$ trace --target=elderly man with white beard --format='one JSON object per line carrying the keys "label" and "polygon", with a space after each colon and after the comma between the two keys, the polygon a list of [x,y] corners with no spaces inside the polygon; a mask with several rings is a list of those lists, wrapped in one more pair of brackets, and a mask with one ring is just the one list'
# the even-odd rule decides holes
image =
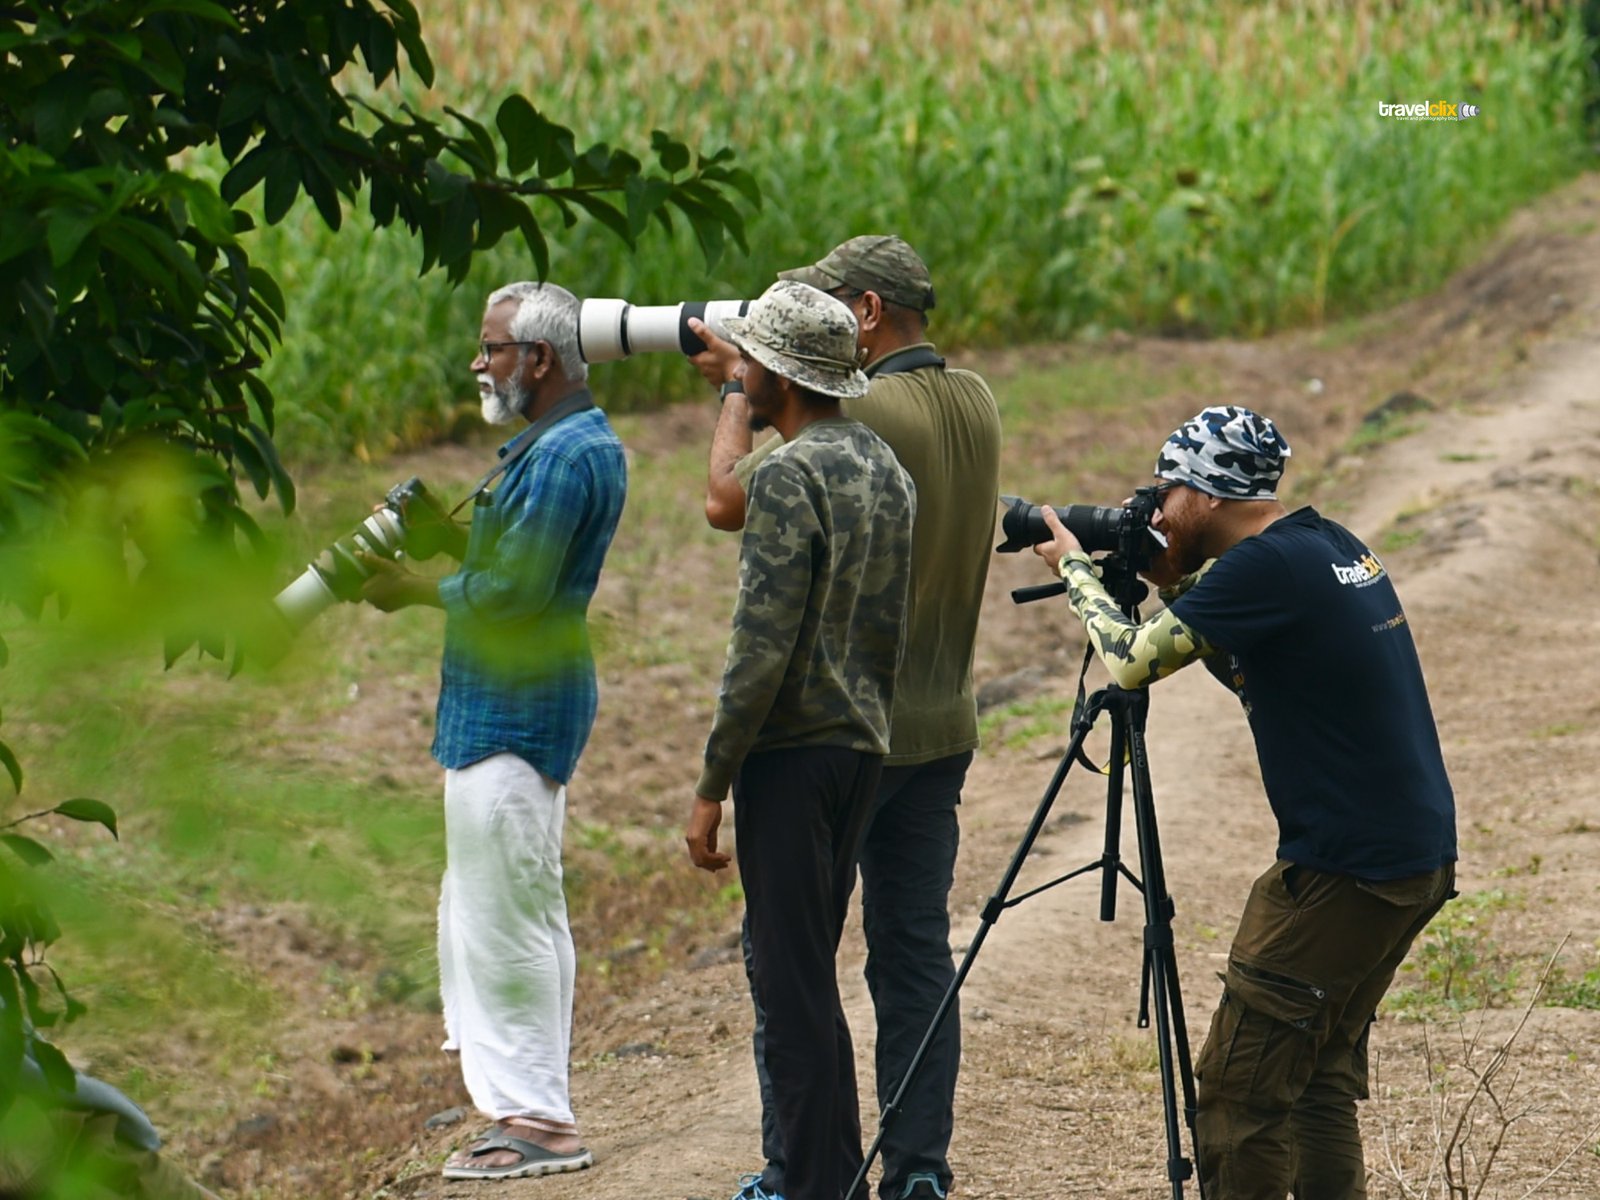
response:
{"label": "elderly man with white beard", "polygon": [[575,955],[564,901],[561,856],[566,787],[596,717],[597,687],[586,614],[626,496],[623,446],[589,393],[577,342],[578,299],[552,284],[516,283],[493,292],[487,303],[477,355],[472,362],[487,422],[530,425],[501,449],[498,470],[478,488],[467,536],[454,538],[461,567],[436,581],[371,555],[363,598],[383,611],[424,604],[446,611],[445,636],[433,755],[445,769],[447,867],[440,892],[438,937],[446,1051],[456,1053],[472,1100],[496,1125],[445,1163],[446,1179],[497,1179],[579,1170],[594,1161],[580,1140],[569,1099],[568,1072]]}

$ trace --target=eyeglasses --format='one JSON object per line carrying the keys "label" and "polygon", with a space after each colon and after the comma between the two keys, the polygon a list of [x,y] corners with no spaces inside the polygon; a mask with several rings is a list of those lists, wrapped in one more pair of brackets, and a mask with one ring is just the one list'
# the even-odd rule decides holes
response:
{"label": "eyeglasses", "polygon": [[865,295],[865,290],[857,289],[846,286],[842,286],[829,290],[825,294],[847,304]]}
{"label": "eyeglasses", "polygon": [[479,356],[486,361],[490,360],[495,352],[503,348],[515,346],[522,347],[531,346],[539,344],[537,340],[527,341],[493,341],[481,340],[479,344]]}

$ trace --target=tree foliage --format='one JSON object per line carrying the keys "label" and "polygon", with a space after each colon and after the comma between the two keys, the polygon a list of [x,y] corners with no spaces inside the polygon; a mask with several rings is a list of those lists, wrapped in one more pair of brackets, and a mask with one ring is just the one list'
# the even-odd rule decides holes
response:
{"label": "tree foliage", "polygon": [[[288,299],[249,251],[254,209],[266,223],[280,222],[303,193],[332,229],[358,214],[380,227],[399,222],[418,236],[421,270],[461,282],[475,254],[512,235],[524,240],[540,277],[547,271],[549,230],[588,216],[632,246],[650,225],[687,221],[709,261],[729,237],[743,246],[742,203],[760,204],[757,188],[727,150],[705,155],[657,130],[644,159],[604,144],[586,146],[522,95],[505,98],[489,124],[448,107],[440,119],[384,100],[384,85],[405,68],[429,86],[434,71],[411,0],[0,0],[0,603],[37,617],[53,596],[60,612],[83,601],[161,613],[172,628],[168,659],[195,643],[220,656],[221,645],[202,617],[163,611],[174,596],[194,594],[263,547],[263,534],[242,503],[240,482],[292,512],[295,488],[273,446],[273,396],[258,372],[279,339]],[[54,1007],[38,984],[43,950],[58,932],[29,877],[50,852],[9,826],[0,838],[0,1098],[20,1062],[23,1021],[44,1028],[77,1014],[63,988]],[[52,811],[70,818],[115,823],[89,801],[70,801]],[[24,776],[16,755],[0,741],[0,766],[18,793]]]}

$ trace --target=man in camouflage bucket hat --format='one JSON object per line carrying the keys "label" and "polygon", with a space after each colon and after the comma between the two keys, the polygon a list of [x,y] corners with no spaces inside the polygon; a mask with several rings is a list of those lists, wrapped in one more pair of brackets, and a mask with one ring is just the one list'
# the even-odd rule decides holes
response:
{"label": "man in camouflage bucket hat", "polygon": [[776,1095],[777,1118],[789,1156],[788,1200],[838,1200],[862,1163],[853,1047],[839,997],[835,959],[855,877],[856,850],[889,744],[889,720],[903,639],[916,489],[888,446],[867,427],[842,415],[838,400],[863,394],[867,381],[856,365],[856,321],[843,303],[799,282],[775,283],[727,332],[741,353],[739,370],[754,426],[775,428],[785,440],[752,477],[741,551],[740,582],[722,687],[685,835],[694,865],[715,872],[730,862],[717,845],[723,798],[732,790],[756,990],[767,1012],[766,1061]]}
{"label": "man in camouflage bucket hat", "polygon": [[[905,654],[896,684],[889,748],[859,855],[866,969],[876,1022],[875,1069],[879,1108],[889,1104],[954,978],[948,907],[960,837],[957,809],[979,739],[972,669],[977,628],[989,569],[1002,437],[998,406],[985,381],[972,371],[948,367],[926,335],[933,294],[928,268],[913,248],[894,235],[872,234],[848,239],[813,266],[781,274],[822,288],[843,301],[858,320],[857,340],[870,384],[867,395],[847,401],[843,410],[882,436],[918,486]],[[931,1041],[916,1078],[884,1136],[878,1195],[885,1200],[943,1200],[953,1182],[949,1153],[961,1052],[959,1004],[952,1004]],[[746,403],[735,378],[739,353],[700,327],[709,348],[691,361],[724,394],[708,467],[707,518],[715,528],[742,529],[748,479],[779,438],[753,449]],[[733,1200],[783,1200],[786,1152],[775,1119],[773,1090],[764,1065],[765,1015],[757,999],[752,1039],[762,1102],[762,1171],[744,1176]]]}
{"label": "man in camouflage bucket hat", "polygon": [[1356,1102],[1367,1097],[1367,1043],[1376,1009],[1413,940],[1453,892],[1456,835],[1453,797],[1409,624],[1382,561],[1347,530],[1308,507],[1288,513],[1275,494],[1290,449],[1271,421],[1242,407],[1207,408],[1171,435],[1156,461],[1163,495],[1151,527],[1165,531],[1170,545],[1145,573],[1161,587],[1167,610],[1140,624],[1128,619],[1105,592],[1088,557],[1048,507],[1042,511],[1054,537],[1034,549],[1056,568],[1095,649],[1121,687],[1144,687],[1199,659],[1241,699],[1256,742],[1263,783],[1280,832],[1276,863],[1254,883],[1230,951],[1222,999],[1195,1067],[1198,1086],[1194,1144],[1205,1197],[1215,1200],[1358,1200],[1367,1194]]}

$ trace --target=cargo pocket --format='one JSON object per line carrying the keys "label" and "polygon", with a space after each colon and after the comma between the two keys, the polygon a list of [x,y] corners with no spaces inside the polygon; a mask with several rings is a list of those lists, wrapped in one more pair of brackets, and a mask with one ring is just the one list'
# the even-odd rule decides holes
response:
{"label": "cargo pocket", "polygon": [[1231,960],[1224,981],[1224,994],[1197,1070],[1209,1091],[1228,1100],[1257,1108],[1286,1109],[1302,1094],[1314,1072],[1326,998],[1323,989]]}

